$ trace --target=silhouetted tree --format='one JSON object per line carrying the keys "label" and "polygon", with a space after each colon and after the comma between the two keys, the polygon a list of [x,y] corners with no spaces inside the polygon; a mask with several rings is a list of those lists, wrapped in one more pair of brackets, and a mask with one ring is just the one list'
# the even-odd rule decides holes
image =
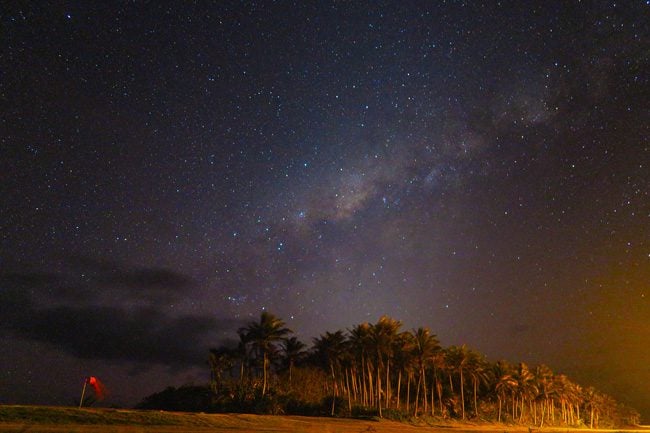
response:
{"label": "silhouetted tree", "polygon": [[305,350],[306,346],[303,342],[299,341],[297,337],[291,337],[291,338],[284,340],[282,344],[282,352],[286,363],[288,368],[289,378],[289,385],[291,388],[292,382],[292,374],[294,366],[297,362],[301,361],[305,357],[307,352]]}
{"label": "silhouetted tree", "polygon": [[317,355],[322,361],[324,367],[329,370],[332,380],[332,396],[331,415],[334,416],[335,412],[335,401],[339,394],[337,382],[337,372],[339,372],[342,359],[347,349],[346,340],[342,330],[333,333],[327,332],[319,337],[314,339],[314,349]]}
{"label": "silhouetted tree", "polygon": [[241,339],[252,344],[255,349],[261,354],[263,361],[263,379],[262,396],[266,394],[268,383],[269,355],[275,351],[274,343],[283,339],[292,331],[286,327],[283,321],[272,314],[265,311],[261,315],[259,322],[252,322],[246,327],[240,329],[240,334],[245,337]]}
{"label": "silhouetted tree", "polygon": [[[211,394],[220,398],[213,399],[213,408],[261,413],[336,414],[337,400],[347,397],[348,411],[383,416],[386,409],[416,416],[425,413],[435,416],[467,418],[467,406],[473,407],[473,417],[493,416],[500,423],[505,413],[510,412],[512,422],[531,423],[544,427],[548,425],[574,426],[586,423],[593,428],[638,422],[638,412],[617,404],[612,398],[592,388],[583,389],[564,375],[554,375],[550,368],[542,364],[533,368],[523,363],[512,366],[503,360],[491,365],[481,354],[462,345],[442,349],[436,337],[427,328],[421,327],[409,332],[400,332],[401,322],[383,315],[375,324],[364,323],[354,326],[347,331],[326,332],[313,340],[313,350],[306,352],[306,346],[295,337],[287,337],[291,332],[283,321],[265,311],[258,322],[252,322],[238,330],[240,341],[236,348],[222,347],[210,350]],[[193,405],[170,404],[187,390],[168,389],[148,401],[151,407],[189,407]],[[279,375],[278,380],[286,382],[269,393],[269,373],[272,360],[280,360],[289,375]],[[231,378],[239,361],[239,386],[224,376],[228,371]],[[248,378],[262,376],[261,397],[259,392],[259,381],[250,382]],[[491,402],[498,401],[498,411],[490,412]],[[291,387],[297,379],[301,382],[300,388]],[[401,406],[405,399],[405,412]]]}

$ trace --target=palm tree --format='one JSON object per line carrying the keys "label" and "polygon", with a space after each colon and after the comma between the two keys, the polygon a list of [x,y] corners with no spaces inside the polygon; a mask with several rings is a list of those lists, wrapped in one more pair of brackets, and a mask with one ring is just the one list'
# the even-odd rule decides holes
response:
{"label": "palm tree", "polygon": [[475,415],[478,419],[479,414],[478,411],[478,391],[480,384],[485,384],[488,380],[488,374],[487,363],[481,354],[472,350],[468,350],[468,373],[471,379],[473,388],[474,408]]}
{"label": "palm tree", "polygon": [[346,341],[343,331],[340,330],[333,333],[327,332],[319,337],[314,339],[314,348],[317,355],[322,361],[326,369],[329,369],[332,380],[332,398],[331,415],[334,416],[335,410],[335,402],[338,395],[337,377],[336,373],[340,370],[340,364],[347,348]]}
{"label": "palm tree", "polygon": [[460,396],[462,415],[463,421],[466,417],[465,414],[464,381],[464,377],[470,358],[469,352],[466,346],[451,346],[448,348],[446,353],[447,357],[447,363],[452,370],[458,374],[460,386]]}
{"label": "palm tree", "polygon": [[222,347],[210,349],[209,354],[209,362],[211,374],[211,390],[216,394],[221,387],[222,381],[223,380],[222,376],[224,372],[230,372],[230,371],[234,365],[236,354],[233,350],[224,346],[220,346]]}
{"label": "palm tree", "polygon": [[518,397],[520,400],[520,422],[523,422],[524,414],[525,403],[527,399],[530,400],[537,394],[537,388],[535,383],[533,374],[525,363],[520,362],[517,367],[514,377],[517,381],[517,387]]}
{"label": "palm tree", "polygon": [[371,353],[372,338],[371,333],[372,326],[368,323],[362,323],[349,330],[349,341],[351,346],[351,350],[354,356],[360,372],[359,383],[362,405],[372,405],[374,392],[373,392],[370,357]]}
{"label": "palm tree", "polygon": [[589,409],[590,417],[590,429],[598,428],[599,420],[600,413],[603,408],[608,400],[608,396],[600,393],[594,388],[590,386],[583,390],[583,399],[586,409]]}
{"label": "palm tree", "polygon": [[285,327],[285,322],[270,313],[263,311],[259,322],[250,322],[248,326],[240,329],[240,336],[244,336],[243,340],[252,344],[263,357],[263,378],[262,397],[266,392],[268,384],[268,374],[269,356],[275,349],[274,343],[284,339],[284,337],[293,331]]}
{"label": "palm tree", "polygon": [[[448,367],[446,363],[445,354],[444,350],[438,349],[434,355],[432,360],[433,368],[433,375],[436,392],[438,396],[439,407],[441,416],[444,416],[443,401],[443,386],[441,376]],[[432,415],[434,415],[433,408],[432,409]]]}
{"label": "palm tree", "polygon": [[[498,412],[498,422],[501,422],[502,406],[508,395],[512,398],[514,409],[514,396],[518,385],[516,380],[513,376],[513,368],[505,361],[498,361],[494,367],[494,377],[496,378],[495,391],[497,395],[499,405]],[[513,419],[514,417],[514,411],[513,413]]]}
{"label": "palm tree", "polygon": [[237,331],[239,336],[239,340],[235,353],[237,358],[240,362],[240,370],[239,374],[240,380],[240,386],[244,386],[243,385],[247,378],[248,374],[247,370],[249,366],[250,361],[249,344],[249,338],[245,328],[241,328]]}
{"label": "palm tree", "polygon": [[398,331],[402,324],[400,321],[391,318],[387,316],[382,316],[376,324],[371,327],[371,332],[373,347],[377,357],[376,372],[376,377],[377,387],[376,385],[378,416],[382,417],[381,397],[382,391],[382,369],[385,374],[386,380],[385,400],[387,408],[390,401],[390,361],[394,344],[397,337]]}
{"label": "palm tree", "polygon": [[[401,388],[403,375],[406,373],[407,379],[407,403],[410,390],[410,372],[412,369],[415,362],[413,355],[414,340],[413,335],[409,332],[401,332],[395,341],[394,356],[394,364],[398,371],[397,386],[397,396],[396,407],[399,411],[400,407]],[[407,404],[407,412],[408,410],[408,402]]]}
{"label": "palm tree", "polygon": [[568,378],[564,375],[561,374],[554,376],[554,385],[556,396],[560,404],[562,420],[566,424],[568,424],[568,413],[567,409],[568,393],[569,393]]}
{"label": "palm tree", "polygon": [[554,381],[555,391],[560,402],[563,422],[568,425],[572,425],[576,424],[576,418],[579,418],[579,408],[581,401],[582,390],[580,386],[574,383],[565,375],[561,374],[554,377]]}
{"label": "palm tree", "polygon": [[435,335],[431,335],[427,328],[421,327],[413,331],[413,354],[418,367],[419,374],[417,387],[416,387],[415,410],[414,415],[417,417],[419,400],[420,390],[423,389],[424,412],[427,412],[427,398],[426,375],[426,367],[440,348],[439,343]]}
{"label": "palm tree", "polygon": [[284,355],[284,358],[287,364],[289,373],[289,385],[291,388],[292,382],[292,371],[295,364],[304,358],[307,352],[305,351],[306,345],[300,341],[295,336],[284,340],[282,346],[282,351]]}
{"label": "palm tree", "polygon": [[[553,391],[553,374],[550,368],[543,364],[536,367],[534,374],[534,380],[536,385],[537,393],[536,400],[540,403],[541,409],[541,415],[540,428],[543,427],[545,415],[548,411],[549,417],[551,412],[551,405],[550,398]],[[535,414],[535,424],[536,422],[536,412]]]}

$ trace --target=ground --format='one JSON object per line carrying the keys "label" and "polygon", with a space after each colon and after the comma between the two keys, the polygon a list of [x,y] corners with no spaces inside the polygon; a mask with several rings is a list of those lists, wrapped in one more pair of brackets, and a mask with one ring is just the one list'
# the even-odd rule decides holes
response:
{"label": "ground", "polygon": [[[31,406],[0,406],[0,432],[59,433],[191,433],[210,432],[214,433],[233,432],[350,433],[416,433],[429,433],[453,430],[453,433],[476,432],[512,433],[522,432],[530,433],[527,426],[508,426],[500,424],[458,424],[416,425],[376,419],[368,420],[288,416],[281,416],[238,414],[205,414],[107,409],[85,409]],[[569,433],[567,428],[544,428],[544,432]],[[637,429],[623,430],[608,430],[619,432],[649,431],[641,427]],[[534,428],[532,433],[540,433],[539,429]]]}

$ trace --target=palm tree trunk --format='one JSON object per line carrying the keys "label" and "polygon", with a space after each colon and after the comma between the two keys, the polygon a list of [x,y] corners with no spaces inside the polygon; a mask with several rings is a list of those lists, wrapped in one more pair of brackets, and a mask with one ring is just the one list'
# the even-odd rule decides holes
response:
{"label": "palm tree trunk", "polygon": [[550,416],[553,423],[555,422],[555,405],[553,400],[551,399],[549,402]]}
{"label": "palm tree trunk", "polygon": [[398,373],[397,390],[397,397],[396,406],[399,411],[400,408],[400,398],[401,386],[402,370],[400,369]]}
{"label": "palm tree trunk", "polygon": [[462,415],[462,419],[465,420],[465,413],[464,392],[464,383],[463,370],[461,366],[460,371],[460,381],[461,401]]}
{"label": "palm tree trunk", "polygon": [[422,377],[420,373],[418,376],[418,383],[417,381],[415,400],[414,416],[417,417],[418,413],[419,400],[419,396],[421,385]]}
{"label": "palm tree trunk", "polygon": [[377,395],[377,403],[378,415],[381,419],[382,418],[381,397],[382,384],[381,383],[381,376],[379,367],[378,363],[376,375],[377,385],[376,389]]}
{"label": "palm tree trunk", "polygon": [[422,379],[423,387],[423,397],[424,405],[423,410],[425,414],[428,412],[427,393],[426,380],[426,376],[425,371],[423,366],[422,368],[422,372],[421,372],[423,380]]}
{"label": "palm tree trunk", "polygon": [[431,415],[434,416],[435,416],[435,387],[432,383],[431,390]]}
{"label": "palm tree trunk", "polygon": [[348,378],[351,373],[348,368],[347,370],[346,368],[346,383],[347,387],[348,403],[348,407],[350,415],[351,415],[352,411],[351,394],[350,390],[350,386]]}
{"label": "palm tree trunk", "polygon": [[410,372],[407,375],[407,397],[406,410],[408,414],[410,410],[410,391],[412,376]]}
{"label": "palm tree trunk", "polygon": [[263,360],[263,383],[262,396],[264,396],[266,391],[267,385],[267,355],[266,351],[264,351]]}
{"label": "palm tree trunk", "polygon": [[498,422],[501,422],[501,418],[502,404],[502,399],[500,395],[498,397],[499,408],[498,411]]}
{"label": "palm tree trunk", "polygon": [[331,412],[331,416],[334,416],[335,410],[335,406],[337,390],[337,387],[335,375],[333,363],[330,362],[330,367],[332,378],[333,387],[332,392],[332,401]]}
{"label": "palm tree trunk", "polygon": [[474,393],[474,401],[475,415],[478,419],[478,412],[477,397],[478,381],[477,379],[473,379]]}
{"label": "palm tree trunk", "polygon": [[[432,416],[435,416],[435,408],[434,389],[437,393],[438,378],[437,369],[435,364],[435,360],[434,359],[433,370],[433,378],[431,386],[432,386],[432,397],[431,401],[432,411]],[[442,411],[441,414],[442,416]]]}
{"label": "palm tree trunk", "polygon": [[548,402],[547,422],[550,418],[554,423],[555,421],[555,401],[551,397]]}
{"label": "palm tree trunk", "polygon": [[373,406],[375,402],[374,380],[372,373],[372,368],[371,363],[367,361],[368,378],[369,396],[369,406]]}
{"label": "palm tree trunk", "polygon": [[365,368],[363,364],[360,367],[359,377],[358,378],[359,394],[360,402],[363,406],[367,404],[367,388],[365,380]]}
{"label": "palm tree trunk", "polygon": [[290,360],[289,365],[289,386],[290,390],[292,386],[292,376],[293,364],[293,360]]}
{"label": "palm tree trunk", "polygon": [[349,371],[350,375],[351,387],[352,399],[357,402],[357,390],[358,392],[356,377],[356,370],[354,366],[352,366]]}
{"label": "palm tree trunk", "polygon": [[387,355],[386,372],[386,380],[385,385],[386,389],[385,394],[385,408],[388,409],[390,405],[391,394],[390,383],[390,374],[389,376],[390,368],[390,359]]}

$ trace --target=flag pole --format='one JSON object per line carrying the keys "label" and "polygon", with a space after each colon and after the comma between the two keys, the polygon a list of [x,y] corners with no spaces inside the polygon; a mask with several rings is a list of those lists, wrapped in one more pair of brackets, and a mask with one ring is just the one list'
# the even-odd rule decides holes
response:
{"label": "flag pole", "polygon": [[88,383],[88,379],[87,378],[84,380],[84,384],[82,390],[80,402],[79,404],[79,408],[81,408],[83,403],[86,387]]}

